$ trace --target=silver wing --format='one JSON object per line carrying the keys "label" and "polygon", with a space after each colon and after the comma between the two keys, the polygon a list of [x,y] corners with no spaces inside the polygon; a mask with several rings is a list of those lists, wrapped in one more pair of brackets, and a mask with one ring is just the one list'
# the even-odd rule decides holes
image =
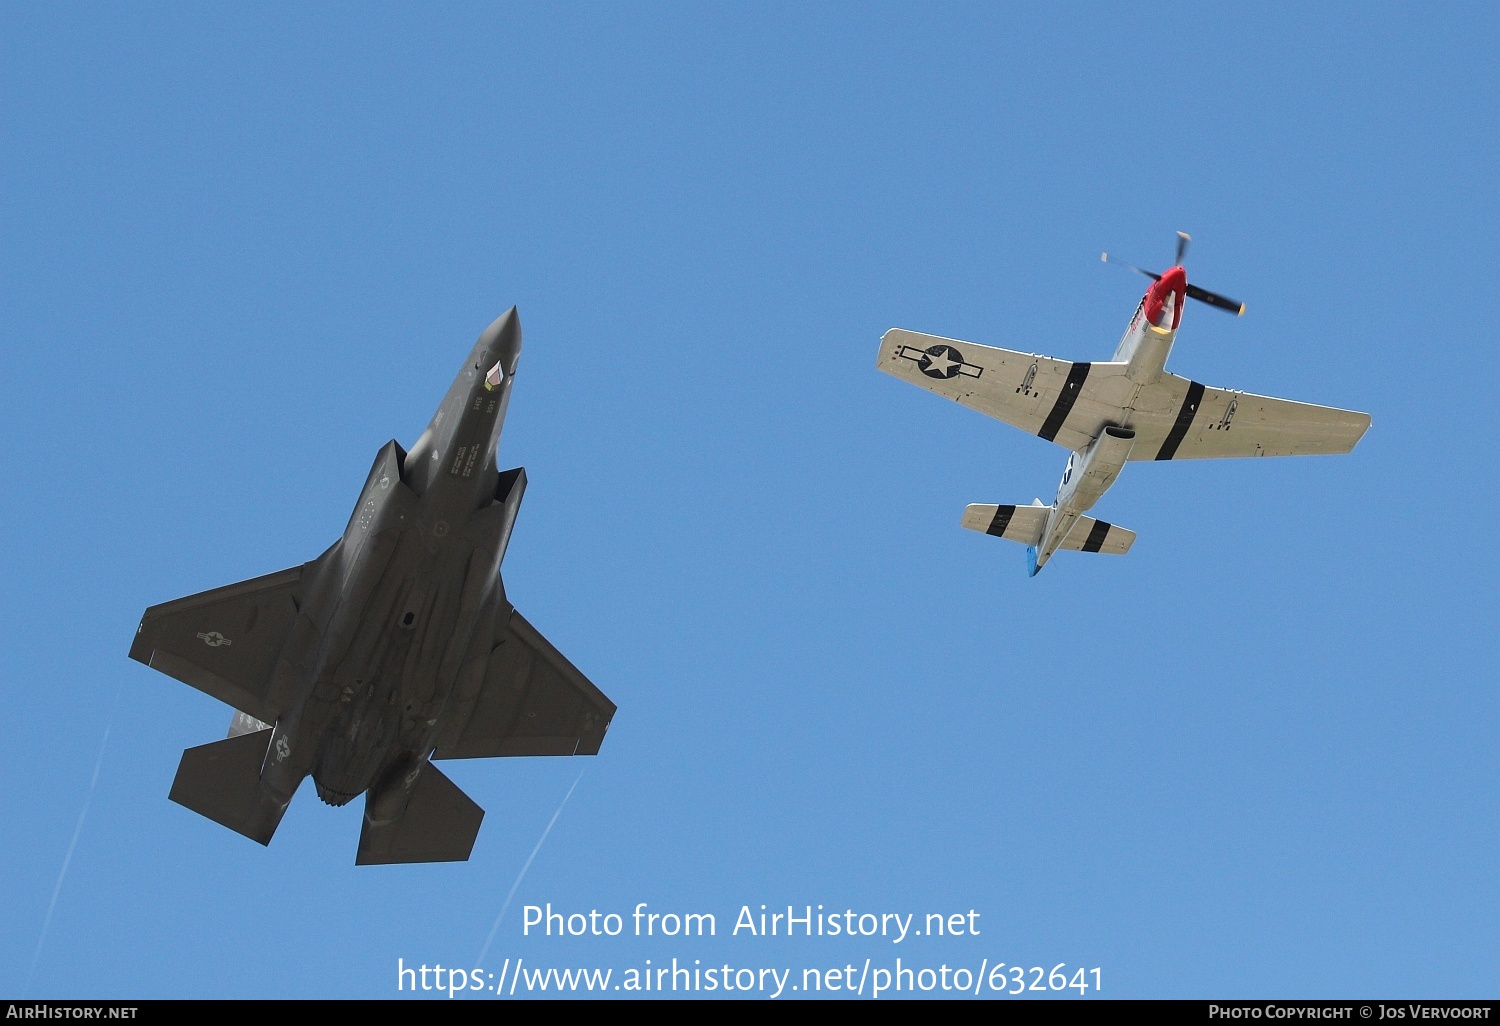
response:
{"label": "silver wing", "polygon": [[1347,453],[1357,443],[1371,422],[1368,414],[1208,387],[1168,372],[1149,385],[1137,386],[1126,377],[1126,363],[1072,362],[893,328],[883,336],[877,360],[878,369],[1077,452],[1085,448],[1106,424],[1128,425],[1137,432],[1129,460],[1150,460]]}
{"label": "silver wing", "polygon": [[1327,454],[1349,453],[1372,423],[1368,414],[1205,386],[1171,374],[1164,374],[1159,381],[1141,391],[1130,425],[1138,432],[1129,460],[1155,460]]}
{"label": "silver wing", "polygon": [[[893,328],[883,335],[876,363],[879,370],[951,399],[1001,421],[1071,449],[1083,449],[1094,435],[1079,427],[1103,422],[1109,412],[1084,410],[1080,401],[1095,393],[1101,377],[1120,378],[1122,365],[1077,363]],[[1107,373],[1095,374],[1093,387],[1085,390],[1094,367],[1117,368]]]}

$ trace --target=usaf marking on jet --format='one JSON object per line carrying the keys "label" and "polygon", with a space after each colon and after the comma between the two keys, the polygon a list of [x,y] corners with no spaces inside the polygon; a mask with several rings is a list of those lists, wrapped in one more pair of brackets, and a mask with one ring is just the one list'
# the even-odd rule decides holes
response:
{"label": "usaf marking on jet", "polygon": [[523,468],[499,472],[495,455],[522,344],[515,307],[484,330],[428,427],[408,454],[393,440],[380,450],[342,539],[308,564],[146,609],[129,655],[236,708],[227,739],[185,750],[169,798],[262,844],[268,844],[301,781],[311,775],[320,799],[337,807],[366,794],[357,864],[459,861],[468,859],[484,813],[429,760],[530,755],[596,755],[617,707],[509,604],[499,573],[527,480]]}
{"label": "usaf marking on jet", "polygon": [[883,335],[877,360],[878,369],[1072,450],[1052,505],[968,505],[961,526],[1028,545],[1029,571],[1033,577],[1058,549],[1124,555],[1135,539],[1134,532],[1084,515],[1114,482],[1126,461],[1348,453],[1371,425],[1368,414],[1214,388],[1164,371],[1187,297],[1241,315],[1244,305],[1188,283],[1182,263],[1190,237],[1179,231],[1175,266],[1160,274],[1124,265],[1153,279],[1110,362],[1071,362],[893,328]]}

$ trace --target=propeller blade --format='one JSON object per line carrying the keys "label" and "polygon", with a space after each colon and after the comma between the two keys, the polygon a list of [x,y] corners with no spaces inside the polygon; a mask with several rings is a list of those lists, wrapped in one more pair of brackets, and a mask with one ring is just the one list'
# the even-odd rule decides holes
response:
{"label": "propeller blade", "polygon": [[1243,315],[1245,308],[1244,304],[1201,288],[1189,283],[1186,287],[1186,295],[1214,307],[1233,313],[1237,316]]}
{"label": "propeller blade", "polygon": [[1162,275],[1145,270],[1127,262],[1115,258],[1111,258],[1107,252],[1101,254],[1101,261],[1123,267],[1157,281]]}
{"label": "propeller blade", "polygon": [[1176,233],[1177,237],[1176,252],[1174,266],[1182,266],[1184,257],[1191,240],[1191,236],[1187,233],[1179,231]]}

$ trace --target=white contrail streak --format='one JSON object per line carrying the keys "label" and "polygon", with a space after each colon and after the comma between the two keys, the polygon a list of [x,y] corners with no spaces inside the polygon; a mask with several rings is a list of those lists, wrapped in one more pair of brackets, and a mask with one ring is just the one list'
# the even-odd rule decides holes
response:
{"label": "white contrail streak", "polygon": [[29,992],[65,877],[81,833],[94,793],[100,773],[109,735],[112,728],[112,722],[106,727],[96,762],[88,792],[52,893],[26,982],[25,991]]}
{"label": "white contrail streak", "polygon": [[567,803],[577,785],[582,780],[583,770],[577,777],[541,835],[533,850],[521,869],[507,896],[478,957],[475,962],[475,969],[480,968],[489,950],[504,916],[520,884]]}

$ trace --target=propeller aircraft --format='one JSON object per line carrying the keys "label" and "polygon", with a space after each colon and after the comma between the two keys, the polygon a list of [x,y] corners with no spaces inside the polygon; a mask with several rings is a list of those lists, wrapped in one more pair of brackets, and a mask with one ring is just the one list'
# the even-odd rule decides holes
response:
{"label": "propeller aircraft", "polygon": [[1136,537],[1133,531],[1085,515],[1114,482],[1128,461],[1348,453],[1372,423],[1368,414],[1207,386],[1164,370],[1189,298],[1241,316],[1244,304],[1190,283],[1183,265],[1190,236],[1179,231],[1174,266],[1158,274],[1101,254],[1104,262],[1117,264],[1153,279],[1109,362],[1073,362],[894,328],[883,335],[877,358],[878,369],[1071,450],[1055,498],[1050,505],[969,504],[961,526],[1027,545],[1029,573],[1034,576],[1058,550],[1126,554]]}

